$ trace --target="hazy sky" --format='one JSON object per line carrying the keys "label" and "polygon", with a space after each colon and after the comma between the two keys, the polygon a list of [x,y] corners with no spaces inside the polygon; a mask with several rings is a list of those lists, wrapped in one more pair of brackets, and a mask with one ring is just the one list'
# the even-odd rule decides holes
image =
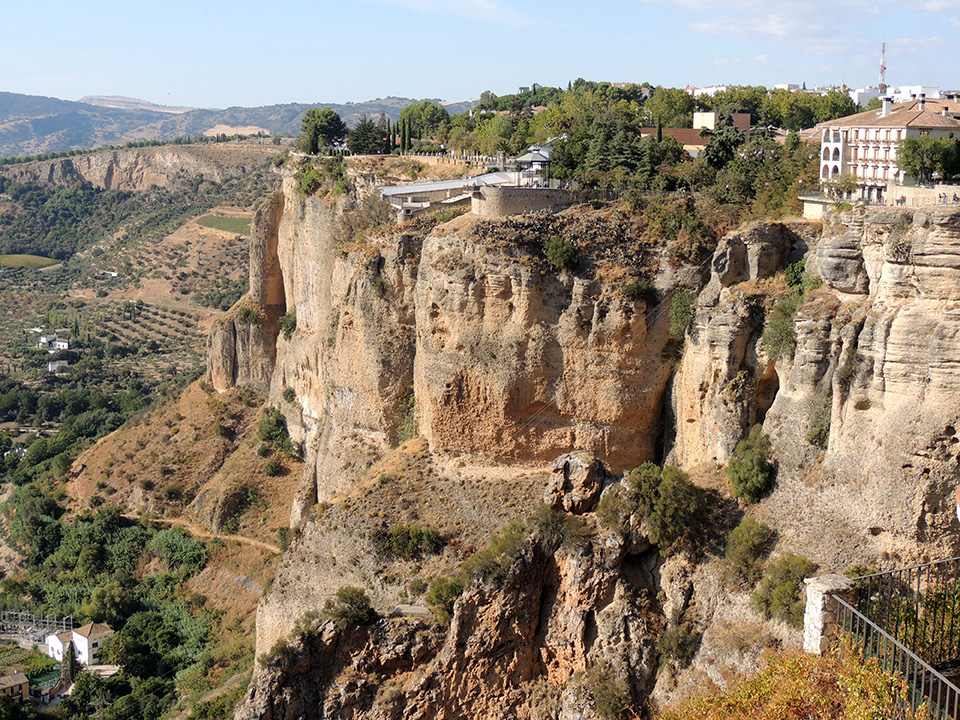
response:
{"label": "hazy sky", "polygon": [[943,89],[960,89],[960,0],[835,0],[826,4],[787,0],[496,0],[291,0],[275,6],[264,2],[205,0],[41,1],[5,3],[0,15],[0,90],[73,99],[86,95],[125,95],[163,104],[202,107],[252,106],[288,102],[349,102],[388,96],[458,100],[478,97],[484,89],[505,95],[533,82],[561,87],[578,78],[682,87],[686,85],[805,83],[809,86],[845,82],[851,87],[877,84],[881,41],[887,41],[887,84],[938,84]]}

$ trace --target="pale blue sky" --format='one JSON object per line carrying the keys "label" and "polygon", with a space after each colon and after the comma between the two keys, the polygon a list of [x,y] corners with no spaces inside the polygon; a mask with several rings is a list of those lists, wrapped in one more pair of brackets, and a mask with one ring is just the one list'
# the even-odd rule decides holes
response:
{"label": "pale blue sky", "polygon": [[251,106],[288,102],[350,102],[387,96],[457,100],[477,97],[484,89],[502,95],[532,83],[561,86],[578,77],[615,82],[644,82],[681,87],[685,85],[805,83],[809,86],[845,82],[853,88],[877,82],[881,40],[887,40],[887,84],[938,84],[943,89],[960,89],[960,0],[841,0],[816,4],[795,0],[523,0],[292,0],[273,6],[265,2],[207,0],[123,1],[6,0],[0,14],[0,90],[73,99],[86,95],[125,95],[163,104],[203,107]]}

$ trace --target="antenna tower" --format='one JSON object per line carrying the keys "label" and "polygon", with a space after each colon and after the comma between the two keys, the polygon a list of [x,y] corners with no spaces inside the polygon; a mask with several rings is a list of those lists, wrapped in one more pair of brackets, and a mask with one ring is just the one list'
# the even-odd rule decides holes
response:
{"label": "antenna tower", "polygon": [[885,60],[885,42],[882,43],[881,53],[879,77],[878,89],[881,95],[885,94],[887,87],[885,81],[885,73],[886,69]]}

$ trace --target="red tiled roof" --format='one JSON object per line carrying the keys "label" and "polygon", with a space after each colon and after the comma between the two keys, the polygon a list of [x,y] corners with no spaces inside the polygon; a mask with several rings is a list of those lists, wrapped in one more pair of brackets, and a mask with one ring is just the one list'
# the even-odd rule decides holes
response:
{"label": "red tiled roof", "polygon": [[113,634],[112,629],[107,625],[103,623],[90,623],[72,632],[88,639],[93,639],[104,636]]}
{"label": "red tiled roof", "polygon": [[[855,127],[900,128],[908,127],[917,128],[960,128],[960,104],[949,100],[926,99],[921,112],[919,100],[893,105],[886,116],[882,116],[882,109],[870,110],[845,117],[817,124],[817,128],[832,128]],[[941,113],[945,107],[947,111],[946,117]]]}

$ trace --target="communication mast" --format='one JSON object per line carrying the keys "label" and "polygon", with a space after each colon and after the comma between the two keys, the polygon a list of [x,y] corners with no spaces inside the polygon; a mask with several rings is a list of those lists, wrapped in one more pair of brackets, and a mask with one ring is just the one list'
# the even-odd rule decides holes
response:
{"label": "communication mast", "polygon": [[885,81],[885,72],[886,68],[885,61],[885,42],[882,43],[879,77],[878,89],[881,96],[885,94],[887,87]]}

